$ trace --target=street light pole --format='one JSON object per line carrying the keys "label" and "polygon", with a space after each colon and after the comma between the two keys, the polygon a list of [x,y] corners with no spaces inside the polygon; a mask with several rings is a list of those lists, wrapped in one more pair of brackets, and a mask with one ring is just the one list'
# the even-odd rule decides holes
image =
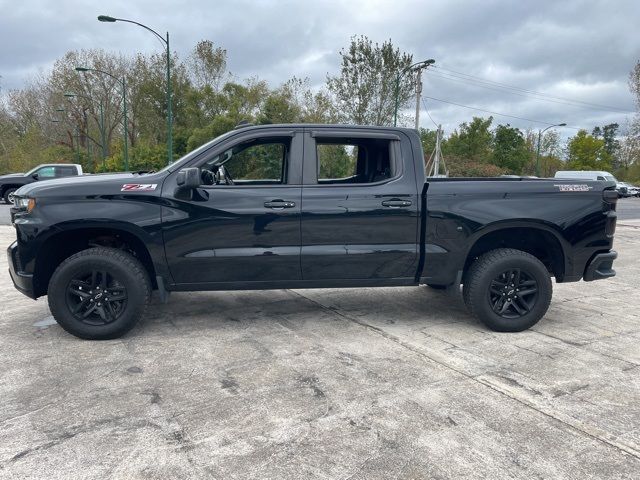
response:
{"label": "street light pole", "polygon": [[397,126],[397,117],[399,105],[400,81],[402,76],[403,76],[408,72],[413,70],[417,70],[421,71],[431,65],[435,63],[435,59],[428,59],[428,60],[417,62],[404,69],[399,71],[396,76],[395,89],[394,112],[394,127]]}
{"label": "street light pole", "polygon": [[536,158],[536,176],[540,177],[540,168],[539,161],[540,157],[541,139],[543,133],[549,129],[555,127],[561,127],[566,126],[566,123],[561,123],[557,124],[554,124],[549,126],[542,130],[539,130],[538,139],[537,151]]}
{"label": "street light pole", "polygon": [[173,128],[172,107],[172,97],[171,76],[170,71],[171,65],[169,32],[166,32],[166,37],[162,36],[154,30],[145,25],[135,21],[121,18],[117,18],[105,15],[101,15],[96,18],[101,22],[107,22],[112,23],[118,21],[130,23],[137,25],[153,33],[166,47],[166,80],[167,84],[166,89],[167,113],[167,163],[170,164],[173,160],[173,136],[172,132]]}
{"label": "street light pole", "polygon": [[126,78],[124,75],[121,79],[108,72],[102,70],[84,67],[75,67],[75,71],[84,72],[91,71],[107,75],[119,82],[122,88],[123,106],[124,143],[124,171],[129,171],[128,142],[128,122],[127,113],[126,90]]}

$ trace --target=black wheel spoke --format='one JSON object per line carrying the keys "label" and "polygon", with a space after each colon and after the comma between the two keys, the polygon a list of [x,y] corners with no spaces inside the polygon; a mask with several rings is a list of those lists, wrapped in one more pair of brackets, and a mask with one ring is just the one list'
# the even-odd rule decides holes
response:
{"label": "black wheel spoke", "polygon": [[89,269],[84,273],[76,276],[70,280],[67,286],[67,303],[69,310],[76,319],[89,325],[95,325],[108,324],[117,320],[125,310],[128,298],[127,288],[111,273],[103,269]]}
{"label": "black wheel spoke", "polygon": [[532,287],[525,290],[521,290],[518,292],[520,296],[527,296],[538,292],[538,291],[537,287]]}
{"label": "black wheel spoke", "polygon": [[520,305],[521,299],[517,297],[513,299],[512,304],[513,307],[519,315],[523,315],[528,312],[528,308],[524,308]]}
{"label": "black wheel spoke", "polygon": [[84,290],[84,287],[70,285],[68,288],[68,292],[81,298],[84,299],[88,298],[92,295],[88,294],[89,290]]}
{"label": "black wheel spoke", "polygon": [[79,302],[73,310],[72,308],[72,313],[75,314],[79,313],[80,311],[81,310],[87,306],[90,302],[88,298],[86,298]]}
{"label": "black wheel spoke", "polygon": [[112,321],[116,319],[117,316],[115,311],[113,309],[111,302],[105,302],[104,305],[103,309],[108,321]]}
{"label": "black wheel spoke", "polygon": [[82,318],[86,319],[95,309],[96,311],[97,306],[95,303],[91,303],[91,304],[82,315]]}
{"label": "black wheel spoke", "polygon": [[493,279],[490,284],[488,290],[489,302],[494,313],[504,318],[511,319],[515,319],[523,316],[529,313],[532,309],[538,297],[538,283],[532,275],[520,268],[512,268],[502,272]]}

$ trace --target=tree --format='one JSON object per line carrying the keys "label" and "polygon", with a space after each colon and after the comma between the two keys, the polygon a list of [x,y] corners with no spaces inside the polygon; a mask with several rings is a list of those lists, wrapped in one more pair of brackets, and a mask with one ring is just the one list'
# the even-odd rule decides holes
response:
{"label": "tree", "polygon": [[588,134],[586,130],[580,130],[576,135],[569,140],[568,147],[568,168],[576,170],[596,170],[611,171],[611,155],[605,150],[605,141]]}
{"label": "tree", "polygon": [[598,139],[602,138],[604,142],[604,147],[607,152],[613,157],[616,153],[620,146],[620,144],[616,137],[619,127],[619,123],[611,123],[602,127],[596,126],[592,132],[592,136]]}
{"label": "tree", "polygon": [[[393,47],[390,39],[381,45],[374,43],[365,36],[353,36],[349,48],[340,50],[341,62],[341,70],[338,76],[327,76],[327,88],[334,97],[338,111],[342,113],[342,122],[364,125],[391,125],[394,118],[396,86],[397,75],[412,64],[413,56]],[[399,108],[403,108],[411,97],[415,81],[412,74],[402,75],[398,90]]]}
{"label": "tree", "polygon": [[461,124],[458,130],[455,130],[447,140],[443,142],[442,150],[445,156],[449,155],[464,158],[478,162],[488,163],[492,154],[492,145],[493,137],[490,129],[493,117],[486,119],[475,117],[470,123],[465,122]]}
{"label": "tree", "polygon": [[531,153],[527,145],[524,137],[522,133],[519,129],[511,127],[508,125],[498,125],[494,134],[492,163],[511,174],[522,174],[525,167],[531,157]]}
{"label": "tree", "polygon": [[197,43],[193,50],[191,55],[188,60],[188,67],[192,77],[193,83],[196,88],[215,92],[219,92],[223,79],[228,76],[227,67],[227,51],[220,47],[214,47],[214,43],[209,40],[202,40]]}

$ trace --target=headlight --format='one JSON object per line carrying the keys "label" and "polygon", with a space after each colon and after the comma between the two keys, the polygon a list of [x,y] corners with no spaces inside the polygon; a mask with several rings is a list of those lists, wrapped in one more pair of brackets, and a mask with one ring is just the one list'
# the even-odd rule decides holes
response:
{"label": "headlight", "polygon": [[30,213],[35,207],[36,203],[35,199],[31,198],[24,198],[16,197],[15,200],[15,205],[18,209],[25,210]]}

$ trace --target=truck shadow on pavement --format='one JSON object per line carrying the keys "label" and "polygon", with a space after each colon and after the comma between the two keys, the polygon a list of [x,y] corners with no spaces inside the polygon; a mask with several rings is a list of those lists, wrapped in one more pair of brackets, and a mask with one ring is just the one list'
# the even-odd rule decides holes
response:
{"label": "truck shadow on pavement", "polygon": [[258,334],[262,328],[295,330],[325,328],[332,322],[354,322],[367,325],[394,325],[415,328],[422,326],[459,323],[463,326],[480,326],[477,320],[468,313],[460,295],[450,291],[436,291],[424,286],[416,287],[349,289],[287,290],[173,293],[166,305],[155,298],[142,321],[127,337],[150,334],[167,328],[189,331],[210,331],[236,329],[240,331],[255,329]]}

